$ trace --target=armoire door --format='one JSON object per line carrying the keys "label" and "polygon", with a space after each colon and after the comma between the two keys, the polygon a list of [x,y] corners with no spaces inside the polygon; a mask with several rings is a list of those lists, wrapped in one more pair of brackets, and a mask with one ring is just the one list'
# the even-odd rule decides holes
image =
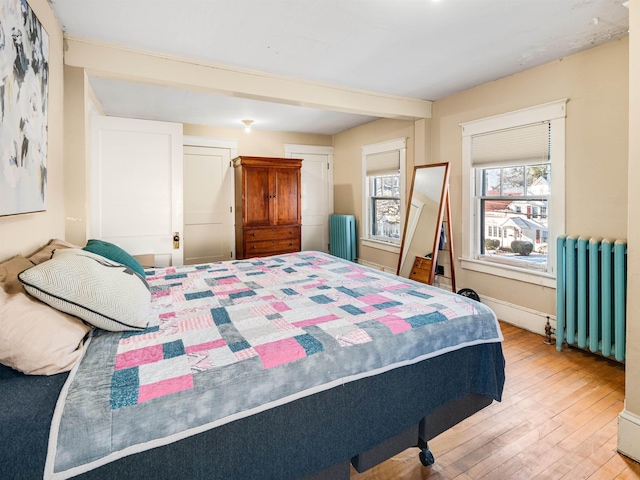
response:
{"label": "armoire door", "polygon": [[300,195],[300,169],[277,168],[272,171],[272,188],[274,204],[273,211],[274,209],[273,225],[284,225],[299,224],[301,220]]}
{"label": "armoire door", "polygon": [[271,210],[272,196],[271,191],[270,168],[266,167],[244,167],[243,174],[244,209],[243,214],[243,226],[251,227],[256,226],[267,226],[271,224],[272,215]]}

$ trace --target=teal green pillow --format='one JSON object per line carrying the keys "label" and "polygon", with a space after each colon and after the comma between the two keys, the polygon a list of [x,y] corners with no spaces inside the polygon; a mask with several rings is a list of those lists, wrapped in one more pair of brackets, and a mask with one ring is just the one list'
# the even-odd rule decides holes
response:
{"label": "teal green pillow", "polygon": [[83,250],[99,255],[115,262],[119,263],[128,267],[138,274],[144,279],[146,276],[143,268],[137,260],[121,248],[114,244],[105,241],[94,239],[90,239],[87,243]]}

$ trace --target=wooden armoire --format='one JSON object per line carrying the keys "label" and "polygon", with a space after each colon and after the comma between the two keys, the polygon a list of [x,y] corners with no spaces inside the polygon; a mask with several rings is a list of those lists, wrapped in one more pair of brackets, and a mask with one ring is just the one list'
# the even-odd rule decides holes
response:
{"label": "wooden armoire", "polygon": [[241,156],[233,159],[235,194],[235,220],[236,258],[241,259],[301,251],[301,159]]}

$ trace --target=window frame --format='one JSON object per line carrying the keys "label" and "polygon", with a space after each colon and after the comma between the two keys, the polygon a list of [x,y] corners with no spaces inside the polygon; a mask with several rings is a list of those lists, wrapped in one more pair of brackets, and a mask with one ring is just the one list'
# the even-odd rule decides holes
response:
{"label": "window frame", "polygon": [[[459,124],[462,129],[462,253],[460,259],[462,268],[554,288],[556,284],[556,247],[554,239],[564,232],[565,220],[565,138],[566,108],[567,98],[549,103]],[[522,126],[547,121],[550,125],[551,144],[549,153],[552,175],[550,194],[547,205],[549,218],[548,229],[548,269],[544,271],[533,270],[525,267],[499,263],[481,258],[479,241],[481,224],[480,204],[475,195],[476,183],[476,172],[488,167],[472,166],[472,136]]]}
{"label": "window frame", "polygon": [[[401,205],[402,199],[399,192],[398,196],[369,195],[369,209],[370,229],[368,233],[370,239],[384,242],[395,243],[395,240],[388,240],[390,237],[375,234],[372,230],[374,230],[374,221],[376,209],[376,200],[397,200],[399,213],[401,213]],[[399,176],[399,173],[392,175],[375,175],[367,177],[368,181],[369,192],[375,190],[375,185],[376,179],[381,179],[385,177],[392,177]],[[398,192],[400,189],[400,180],[398,177]],[[397,241],[400,242],[400,236]]]}
{"label": "window frame", "polygon": [[370,194],[370,177],[367,176],[367,157],[370,155],[396,151],[399,153],[400,201],[400,232],[403,232],[405,218],[406,204],[406,138],[399,138],[393,140],[362,146],[362,219],[361,240],[363,246],[379,249],[395,253],[400,253],[401,235],[398,241],[384,240],[377,236],[372,235],[372,197]]}

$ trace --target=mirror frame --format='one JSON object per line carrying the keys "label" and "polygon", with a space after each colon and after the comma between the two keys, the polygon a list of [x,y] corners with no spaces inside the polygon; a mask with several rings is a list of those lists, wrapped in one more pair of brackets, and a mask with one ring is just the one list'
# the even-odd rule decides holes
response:
{"label": "mirror frame", "polygon": [[439,206],[436,224],[436,233],[435,231],[432,247],[432,260],[430,278],[430,284],[433,284],[438,254],[438,249],[441,233],[441,226],[444,219],[445,208],[449,208],[447,200],[449,188],[450,166],[449,161],[440,163],[415,166],[412,177],[410,192],[405,212],[405,218],[397,270],[396,275],[400,276],[402,265],[403,254],[405,250],[406,233],[409,215],[412,201],[416,175],[419,170],[437,167],[445,167]]}

